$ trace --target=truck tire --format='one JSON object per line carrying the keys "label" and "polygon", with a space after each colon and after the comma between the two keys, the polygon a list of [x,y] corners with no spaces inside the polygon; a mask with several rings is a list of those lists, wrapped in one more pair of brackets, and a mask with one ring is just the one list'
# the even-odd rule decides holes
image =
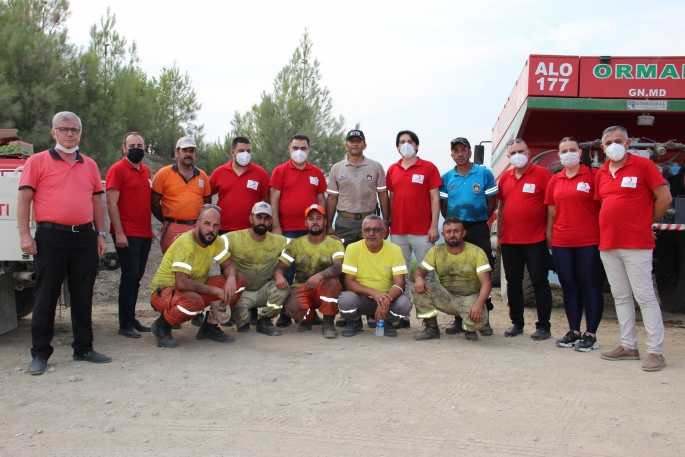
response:
{"label": "truck tire", "polygon": [[676,232],[660,235],[664,240],[658,240],[659,246],[655,254],[658,264],[657,287],[662,309],[668,312],[685,312],[685,233]]}
{"label": "truck tire", "polygon": [[25,287],[21,290],[15,289],[15,299],[16,303],[17,319],[20,319],[26,316],[32,312],[34,304],[34,287]]}
{"label": "truck tire", "polygon": [[495,258],[494,262],[494,266],[491,273],[491,282],[493,285],[498,284],[501,282],[500,276],[501,274],[501,255],[496,255]]}

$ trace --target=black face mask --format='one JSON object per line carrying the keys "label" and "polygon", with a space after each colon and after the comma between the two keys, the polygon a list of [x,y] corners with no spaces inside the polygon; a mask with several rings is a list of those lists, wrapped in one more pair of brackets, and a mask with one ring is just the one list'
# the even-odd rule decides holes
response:
{"label": "black face mask", "polygon": [[127,157],[129,161],[135,164],[136,164],[140,163],[144,156],[144,150],[139,148],[130,148],[132,149],[128,149]]}

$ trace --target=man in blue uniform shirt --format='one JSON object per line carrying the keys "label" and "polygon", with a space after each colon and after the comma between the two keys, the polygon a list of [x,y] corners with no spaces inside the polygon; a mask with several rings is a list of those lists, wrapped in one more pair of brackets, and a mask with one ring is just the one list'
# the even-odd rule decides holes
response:
{"label": "man in blue uniform shirt", "polygon": [[[472,153],[470,143],[466,138],[459,137],[451,140],[451,157],[457,165],[442,176],[442,185],[439,190],[440,194],[441,213],[445,218],[456,217],[463,221],[467,233],[464,240],[481,248],[486,254],[492,268],[494,267],[489,228],[487,222],[497,206],[495,196],[498,192],[498,188],[491,171],[470,161]],[[461,317],[456,316],[453,324],[445,329],[445,334],[455,334],[463,331]],[[481,335],[488,336],[494,334],[489,322],[480,330]],[[490,297],[486,302],[488,311],[492,310],[493,306]]]}

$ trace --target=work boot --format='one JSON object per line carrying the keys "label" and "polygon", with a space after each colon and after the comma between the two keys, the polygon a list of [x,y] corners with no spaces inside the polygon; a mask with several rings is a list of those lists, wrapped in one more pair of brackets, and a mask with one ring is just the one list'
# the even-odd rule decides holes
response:
{"label": "work boot", "polygon": [[196,337],[198,340],[209,339],[217,342],[224,343],[229,343],[234,341],[234,337],[225,333],[221,330],[217,324],[209,324],[207,320],[209,314],[208,312],[203,324],[198,331]]}
{"label": "work boot", "polygon": [[136,330],[141,333],[147,332],[151,332],[151,328],[147,326],[144,325],[137,320],[134,320],[134,321],[133,325]]}
{"label": "work boot", "polygon": [[202,326],[205,319],[203,314],[198,314],[191,320],[191,324],[197,326],[197,327],[201,327]]}
{"label": "work boot", "polygon": [[455,316],[455,319],[453,323],[445,329],[445,334],[454,335],[452,334],[457,334],[463,332],[463,328],[462,327],[463,321],[461,317],[462,316]]}
{"label": "work boot", "polygon": [[487,322],[484,327],[480,330],[480,334],[483,336],[492,336],[494,332],[493,331],[492,327],[490,326],[489,322]]}
{"label": "work boot", "polygon": [[177,344],[172,337],[171,332],[171,326],[164,318],[162,314],[158,319],[152,323],[151,328],[151,332],[156,338],[158,347],[163,348],[176,348]]}
{"label": "work boot", "polygon": [[422,341],[432,339],[440,339],[440,331],[437,320],[437,317],[432,317],[423,320],[424,327],[423,331],[413,336],[416,341]]}
{"label": "work boot", "polygon": [[237,327],[237,332],[244,333],[246,333],[250,331],[250,324],[248,321],[248,323],[238,326]]}
{"label": "work boot", "polygon": [[348,324],[348,320],[344,317],[342,316],[336,321],[335,326],[338,327],[346,327]]}
{"label": "work boot", "polygon": [[124,336],[128,338],[141,338],[140,332],[136,330],[133,325],[129,325],[131,326],[124,327],[120,327],[118,334]]}
{"label": "work boot", "polygon": [[329,339],[333,339],[337,337],[337,332],[335,328],[334,321],[334,316],[324,316],[321,326],[322,326],[322,331],[323,337]]}
{"label": "work boot", "polygon": [[346,320],[347,324],[345,328],[341,333],[343,337],[351,337],[357,335],[358,331],[362,329],[363,325],[361,319],[355,320]]}
{"label": "work boot", "polygon": [[396,322],[392,323],[392,327],[396,330],[403,329],[407,329],[411,327],[409,319],[401,319]]}
{"label": "work boot", "polygon": [[477,341],[478,339],[478,333],[475,332],[465,331],[465,339],[469,341]]}
{"label": "work boot", "polygon": [[256,329],[257,332],[262,333],[268,336],[279,336],[282,334],[281,330],[275,327],[272,322],[271,318],[264,317],[260,317],[257,324]]}
{"label": "work boot", "polygon": [[281,314],[280,314],[276,322],[276,327],[283,328],[287,327],[291,324],[292,320],[290,317],[283,313]]}
{"label": "work boot", "polygon": [[[298,327],[298,332],[303,332],[310,331],[312,330],[312,326],[317,325],[321,325],[323,324],[323,320],[319,317],[317,313],[314,311],[314,316],[312,320],[310,322],[306,323],[300,323]],[[277,325],[278,327],[278,322]]]}
{"label": "work boot", "polygon": [[376,328],[376,324],[375,316],[367,316],[367,324],[368,328]]}

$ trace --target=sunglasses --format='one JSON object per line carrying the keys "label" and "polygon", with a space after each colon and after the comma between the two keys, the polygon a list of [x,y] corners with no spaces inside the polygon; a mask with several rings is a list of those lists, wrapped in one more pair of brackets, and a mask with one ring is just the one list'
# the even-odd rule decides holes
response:
{"label": "sunglasses", "polygon": [[517,139],[507,141],[506,145],[509,146],[513,145],[515,143],[522,143],[524,140],[521,138],[515,138]]}
{"label": "sunglasses", "polygon": [[372,232],[377,234],[383,231],[383,228],[374,227],[374,228],[367,227],[362,229],[363,232],[368,234],[368,233]]}
{"label": "sunglasses", "polygon": [[203,207],[204,208],[206,209],[213,208],[221,212],[221,208],[219,206],[211,204],[204,204]]}

